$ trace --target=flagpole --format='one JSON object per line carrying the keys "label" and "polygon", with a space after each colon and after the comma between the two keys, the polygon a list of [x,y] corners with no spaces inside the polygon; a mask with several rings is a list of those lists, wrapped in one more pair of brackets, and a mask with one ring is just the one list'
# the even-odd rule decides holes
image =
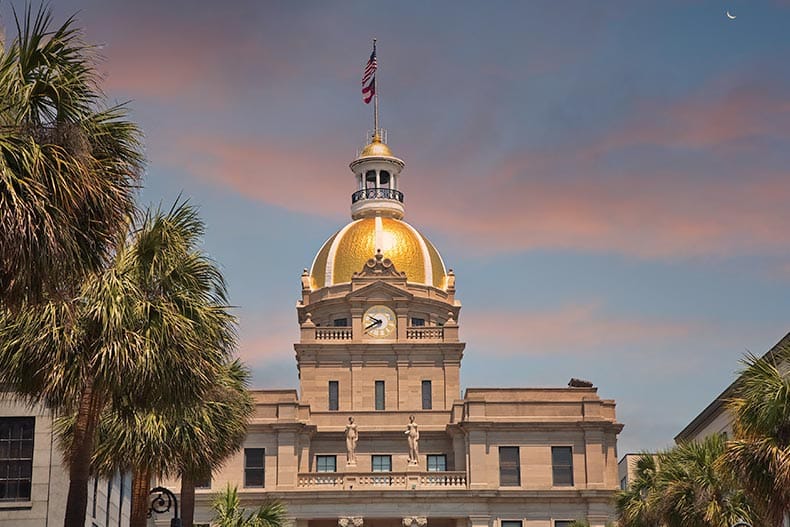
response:
{"label": "flagpole", "polygon": [[[374,101],[374,138],[378,137],[380,141],[381,139],[379,136],[379,119],[378,94],[379,90],[378,81],[378,67],[374,79],[375,84]],[[375,37],[373,40],[373,48],[375,54],[376,52],[376,44],[377,40]]]}

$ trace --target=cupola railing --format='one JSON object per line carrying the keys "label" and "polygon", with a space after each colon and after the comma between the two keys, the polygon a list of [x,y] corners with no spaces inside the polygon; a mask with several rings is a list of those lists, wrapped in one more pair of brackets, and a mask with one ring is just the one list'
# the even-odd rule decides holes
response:
{"label": "cupola railing", "polygon": [[388,188],[367,188],[354,192],[352,195],[352,204],[362,200],[382,199],[395,200],[404,203],[404,197],[403,193],[397,190]]}

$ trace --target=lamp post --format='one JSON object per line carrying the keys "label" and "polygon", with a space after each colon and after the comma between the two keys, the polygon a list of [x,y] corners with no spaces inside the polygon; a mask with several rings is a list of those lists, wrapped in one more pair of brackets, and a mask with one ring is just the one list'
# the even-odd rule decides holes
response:
{"label": "lamp post", "polygon": [[150,518],[152,514],[160,514],[169,512],[173,508],[174,515],[170,523],[170,527],[181,527],[181,519],[179,518],[178,503],[176,496],[167,488],[159,486],[153,489],[149,492],[149,496],[156,495],[152,498],[147,515]]}

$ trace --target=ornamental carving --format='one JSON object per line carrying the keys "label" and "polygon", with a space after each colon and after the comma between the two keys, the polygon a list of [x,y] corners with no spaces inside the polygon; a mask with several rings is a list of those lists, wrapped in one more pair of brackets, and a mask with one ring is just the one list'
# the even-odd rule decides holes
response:
{"label": "ornamental carving", "polygon": [[411,517],[403,517],[402,523],[403,527],[425,527],[427,524],[427,517],[419,517],[413,516]]}
{"label": "ornamental carving", "polygon": [[338,519],[338,527],[363,527],[363,517],[342,517]]}
{"label": "ornamental carving", "polygon": [[406,273],[397,271],[392,261],[388,258],[384,258],[379,248],[375,256],[375,257],[367,260],[360,272],[354,273],[353,277],[375,277],[390,276],[402,278],[406,278]]}

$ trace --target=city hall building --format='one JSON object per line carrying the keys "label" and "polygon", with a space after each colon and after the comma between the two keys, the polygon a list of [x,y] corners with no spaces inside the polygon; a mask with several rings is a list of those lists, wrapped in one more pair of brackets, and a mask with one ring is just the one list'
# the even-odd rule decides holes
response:
{"label": "city hall building", "polygon": [[[461,394],[460,369],[466,345],[459,339],[463,325],[454,272],[447,269],[437,248],[405,220],[401,178],[404,167],[377,132],[350,166],[356,183],[351,198],[351,222],[332,235],[318,250],[310,270],[301,274],[301,298],[296,306],[301,339],[295,345],[300,390],[255,390],[256,411],[242,449],[196,492],[195,524],[209,524],[211,496],[229,483],[237,485],[244,506],[251,509],[270,497],[284,501],[294,527],[562,527],[579,518],[601,527],[613,519],[612,496],[618,490],[617,437],[623,426],[615,418],[615,402],[600,398],[595,387],[582,381],[558,388],[468,388]],[[169,515],[158,516],[156,525],[168,525]]]}

